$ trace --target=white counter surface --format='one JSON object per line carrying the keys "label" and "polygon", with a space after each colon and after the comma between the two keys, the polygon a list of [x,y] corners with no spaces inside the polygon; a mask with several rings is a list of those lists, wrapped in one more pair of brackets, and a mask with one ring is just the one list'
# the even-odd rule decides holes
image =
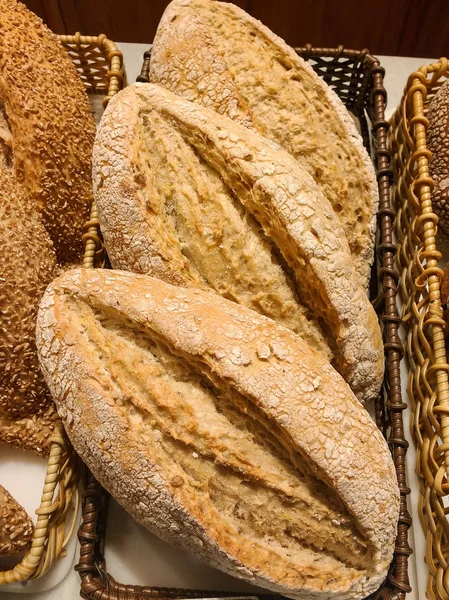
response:
{"label": "white counter surface", "polygon": [[[198,587],[206,589],[232,589],[236,591],[247,591],[255,589],[201,564],[185,553],[157,540],[131,519],[113,500],[111,504],[106,556],[108,570],[119,582],[133,584],[184,587]],[[422,65],[433,61],[435,59],[426,59],[379,56],[380,61],[386,72],[385,84],[388,94],[387,119],[391,116],[400,99],[409,74]],[[0,600],[74,600],[79,597],[80,582],[78,574],[71,567],[65,578],[52,588],[42,592],[35,591],[35,584],[31,583],[23,587],[22,593],[15,593],[5,587],[0,588]],[[425,568],[423,563],[424,541],[416,516],[416,501],[414,497],[411,507],[415,521],[415,531],[411,533],[411,545],[415,546],[415,554],[410,560],[411,583],[414,590],[407,598],[411,600],[423,599],[425,587]],[[129,83],[134,82],[140,71],[143,52],[148,48],[142,44],[118,43],[119,47],[123,52]],[[408,454],[409,462],[409,485],[416,488],[413,469],[414,453],[412,448]],[[74,562],[78,561],[78,548]],[[70,562],[71,558],[62,559]]]}

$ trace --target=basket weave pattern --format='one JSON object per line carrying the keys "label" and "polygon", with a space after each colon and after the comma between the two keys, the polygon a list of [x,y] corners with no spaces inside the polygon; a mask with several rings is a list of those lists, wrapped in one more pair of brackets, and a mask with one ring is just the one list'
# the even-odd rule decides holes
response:
{"label": "basket weave pattern", "polygon": [[123,57],[116,45],[103,34],[97,37],[83,36],[78,32],[73,36],[62,35],[58,36],[76,67],[87,93],[105,95],[103,104],[105,108],[110,98],[126,85],[126,76],[123,63]]}
{"label": "basket weave pattern", "polygon": [[[405,456],[408,444],[404,437],[402,413],[406,406],[402,399],[399,367],[403,351],[398,333],[399,321],[396,306],[396,290],[399,277],[394,268],[396,248],[393,242],[394,213],[390,201],[390,184],[392,176],[388,143],[388,124],[385,120],[386,91],[383,85],[384,71],[377,60],[367,51],[346,50],[341,46],[337,49],[315,48],[309,45],[296,50],[338,94],[351,112],[358,118],[365,147],[374,154],[380,198],[378,217],[380,241],[377,247],[377,270],[372,281],[379,281],[375,305],[382,316],[386,359],[386,372],[384,388],[376,403],[376,423],[387,438],[393,454],[401,497],[400,519],[393,563],[386,581],[378,591],[371,596],[372,600],[403,600],[410,590],[407,563],[411,551],[406,534],[411,523],[406,500],[410,490],[406,485],[405,468]],[[228,593],[126,585],[118,583],[107,571],[104,557],[108,496],[90,474],[83,497],[83,522],[78,533],[81,545],[80,561],[76,568],[81,576],[81,596],[87,600],[148,600],[152,598],[196,598],[236,595]],[[93,203],[90,221],[86,225],[86,248],[84,264],[85,268],[102,267],[105,260],[96,207]],[[149,51],[144,54],[144,63],[138,81],[147,83],[151,56]]]}
{"label": "basket weave pattern", "polygon": [[67,439],[60,420],[58,421],[53,434],[49,439],[50,451],[40,506],[36,511],[37,519],[31,547],[21,562],[12,569],[5,571],[0,571],[0,584],[10,583],[40,578],[47,572],[58,558],[64,555],[64,549],[72,533],[77,520],[78,495],[77,491],[78,479],[77,459]]}
{"label": "basket weave pattern", "polygon": [[447,519],[449,486],[448,482],[449,464],[449,366],[447,362],[445,335],[447,330],[440,298],[440,287],[443,273],[438,264],[442,256],[436,245],[436,237],[438,219],[432,209],[431,194],[434,184],[428,170],[430,155],[426,142],[428,121],[425,115],[429,102],[449,76],[448,59],[442,59],[437,63],[422,67],[409,77],[402,100],[392,119],[392,135],[393,165],[396,178],[393,195],[397,213],[396,232],[398,243],[398,269],[400,273],[400,291],[403,302],[403,319],[407,330],[406,353],[409,364],[408,392],[412,411],[412,430],[417,451],[416,460],[416,471],[419,481],[420,495],[418,508],[421,522],[426,536],[426,560],[429,571],[426,593],[431,600],[449,600],[449,523]]}

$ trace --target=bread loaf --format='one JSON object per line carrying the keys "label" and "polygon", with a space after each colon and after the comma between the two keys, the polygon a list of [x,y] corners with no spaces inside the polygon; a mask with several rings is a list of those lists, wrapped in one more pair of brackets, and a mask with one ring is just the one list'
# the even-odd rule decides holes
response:
{"label": "bread loaf", "polygon": [[344,381],[325,359],[289,330],[254,312],[206,291],[175,287],[151,277],[116,271],[78,269],[66,273],[49,285],[38,312],[37,339],[41,365],[73,446],[98,479],[139,522],[163,538],[194,552],[203,560],[238,577],[297,599],[364,598],[381,584],[392,556],[399,504],[395,472],[388,447],[366,411],[359,404]]}
{"label": "bread loaf", "polygon": [[283,40],[232,3],[207,0],[175,0],[168,5],[160,22],[153,44],[150,68],[150,81],[162,85],[177,94],[227,115],[245,125],[249,124],[293,155],[315,180],[341,220],[363,284],[367,286],[373,257],[375,221],[378,203],[378,190],[373,167],[350,115],[336,94]]}
{"label": "bread loaf", "polygon": [[35,321],[38,303],[46,286],[56,274],[57,263],[63,265],[80,259],[82,252],[82,230],[87,217],[92,194],[91,173],[91,157],[95,128],[89,102],[82,83],[70,58],[57,39],[32,12],[16,0],[0,0],[0,326],[0,441],[44,454],[49,452],[47,441],[53,430],[57,413],[39,368],[35,345]]}
{"label": "bread loaf", "polygon": [[82,253],[82,229],[88,217],[92,195],[91,174],[91,156],[95,130],[95,126],[89,102],[82,83],[70,58],[57,39],[39,19],[22,4],[13,0],[0,0],[0,147],[31,210],[41,217],[54,245],[59,263],[78,262]]}
{"label": "bread loaf", "polygon": [[56,274],[56,259],[53,246],[41,222],[28,211],[25,201],[9,169],[4,166],[0,155],[0,336],[0,442],[32,450],[38,454],[48,454],[47,438],[52,434],[57,413],[39,367],[35,344],[35,323],[39,301],[46,287]]}
{"label": "bread loaf", "polygon": [[331,207],[309,174],[288,154],[275,144],[227,118],[176,96],[157,85],[138,84],[128,87],[111,100],[100,125],[94,149],[93,169],[95,193],[103,235],[113,267],[153,275],[175,284],[213,289],[222,295],[277,320],[302,336],[334,363],[361,401],[369,400],[379,391],[383,374],[383,349],[377,318],[360,284],[342,228]]}
{"label": "bread loaf", "polygon": [[4,487],[0,485],[0,557],[13,556],[21,553],[28,549],[31,544],[34,528],[30,518],[25,511],[9,493]]}
{"label": "bread loaf", "polygon": [[447,80],[438,91],[430,103],[427,115],[429,122],[427,141],[428,141],[428,147],[432,154],[429,164],[429,173],[435,182],[435,187],[432,192],[432,207],[434,211],[439,217],[438,228],[446,240],[449,238],[449,84]]}

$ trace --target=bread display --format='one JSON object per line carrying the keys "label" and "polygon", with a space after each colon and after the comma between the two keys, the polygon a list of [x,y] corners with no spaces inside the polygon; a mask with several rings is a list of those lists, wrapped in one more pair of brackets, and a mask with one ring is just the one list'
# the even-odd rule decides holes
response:
{"label": "bread display", "polygon": [[30,547],[34,530],[31,520],[25,511],[9,493],[7,490],[0,485],[0,558],[12,556],[22,553]]}
{"label": "bread display", "polygon": [[47,440],[53,429],[56,413],[53,402],[39,367],[35,343],[35,324],[39,301],[46,287],[55,276],[56,258],[52,244],[41,222],[30,213],[9,169],[0,164],[0,272],[1,276],[0,297],[1,326],[0,331],[0,442],[32,450],[38,454],[48,454]]}
{"label": "bread display", "polygon": [[438,229],[446,239],[449,239],[449,126],[449,81],[446,81],[440,88],[431,102],[427,114],[429,125],[427,135],[428,148],[432,154],[429,163],[429,173],[435,182],[435,187],[432,192],[432,209],[439,216]]}
{"label": "bread display", "polygon": [[319,353],[308,347],[296,334],[247,308],[201,290],[179,288],[147,276],[115,271],[76,269],[55,280],[46,291],[38,314],[37,341],[42,369],[72,443],[97,478],[138,521],[158,535],[197,554],[203,560],[231,574],[296,599],[364,598],[378,587],[385,576],[392,556],[400,500],[391,456],[382,435],[342,378]]}
{"label": "bread display", "polygon": [[278,320],[303,336],[328,358],[331,350],[336,366],[361,401],[369,400],[379,391],[383,374],[382,341],[376,315],[360,283],[343,230],[331,207],[309,174],[287,153],[278,146],[228,118],[183,99],[156,85],[136,84],[125,89],[112,99],[101,122],[95,143],[93,163],[94,187],[102,231],[113,267],[153,275],[175,284],[211,288],[223,295]]}
{"label": "bread display", "polygon": [[211,0],[175,0],[168,5],[160,22],[152,49],[150,68],[150,81],[162,85],[177,94],[227,115],[245,125],[251,125],[266,137],[273,140],[295,157],[315,180],[341,220],[363,284],[367,286],[373,257],[375,221],[378,204],[378,189],[373,167],[352,119],[342,102],[331,89],[297,53],[266,27],[233,4]]}
{"label": "bread display", "polygon": [[[373,252],[377,188],[371,164],[347,111],[332,91],[281,40],[236,7],[213,1],[187,0],[172,2],[162,19],[154,45],[151,84],[130,86],[111,100],[98,131],[91,168],[95,126],[84,88],[68,55],[38,18],[14,0],[0,0],[0,315],[0,441],[47,456],[58,412],[75,450],[101,484],[142,526],[226,573],[297,600],[361,600],[377,590],[386,577],[393,556],[399,512],[399,491],[391,454],[382,434],[361,404],[378,395],[384,373],[384,353],[378,319],[365,293]],[[1,557],[27,551],[33,538],[33,524],[21,506],[0,485]],[[113,269],[72,269],[82,254],[84,224],[88,218],[94,188],[105,247]],[[72,477],[63,446],[55,476],[62,509],[75,501],[61,483]],[[48,532],[42,562],[50,549],[52,533]],[[120,80],[118,67],[110,67],[108,75]],[[98,242],[92,222],[88,237]]]}
{"label": "bread display", "polygon": [[60,263],[79,262],[83,250],[82,239],[83,227],[88,218],[92,195],[91,172],[91,157],[95,126],[88,98],[72,61],[55,36],[37,17],[22,4],[13,0],[0,0],[0,144],[6,160],[32,211],[40,215],[54,245],[57,258]]}

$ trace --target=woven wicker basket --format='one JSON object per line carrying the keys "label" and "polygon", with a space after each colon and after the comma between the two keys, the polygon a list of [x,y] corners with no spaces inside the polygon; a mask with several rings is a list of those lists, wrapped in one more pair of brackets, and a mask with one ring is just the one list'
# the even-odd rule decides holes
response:
{"label": "woven wicker basket", "polygon": [[[47,573],[57,559],[64,556],[65,547],[77,522],[78,492],[78,484],[80,468],[79,462],[64,432],[61,422],[59,421],[50,440],[50,453],[40,507],[36,510],[37,520],[31,548],[22,561],[9,571],[0,571],[0,584],[36,579]],[[98,37],[83,37],[78,33],[74,36],[58,36],[80,73],[88,94],[101,94],[106,96],[104,103],[123,86],[124,73],[122,56],[115,44],[102,35]]]}
{"label": "woven wicker basket", "polygon": [[[371,597],[379,599],[403,600],[410,589],[407,568],[408,556],[412,553],[406,539],[411,520],[407,511],[406,498],[409,491],[405,482],[405,456],[407,445],[404,435],[402,413],[406,405],[402,403],[399,368],[402,355],[402,347],[398,334],[399,320],[396,307],[396,287],[398,276],[394,269],[395,247],[392,242],[392,235],[394,214],[390,201],[390,153],[387,145],[388,125],[384,117],[386,94],[383,84],[384,72],[378,61],[366,51],[356,51],[339,49],[313,49],[310,45],[296,50],[300,55],[311,63],[316,72],[332,86],[349,109],[359,120],[365,146],[374,156],[380,195],[380,206],[378,216],[379,240],[373,289],[380,290],[374,302],[383,322],[386,363],[386,376],[383,391],[376,404],[376,422],[387,438],[394,458],[401,495],[401,509],[395,555],[388,578],[380,590]],[[107,573],[104,552],[108,495],[90,475],[83,497],[83,522],[78,533],[81,545],[80,561],[76,568],[81,575],[81,597],[92,600],[146,600],[150,598],[186,598],[230,596],[235,594],[229,593],[147,587],[119,584]],[[94,203],[88,228],[89,237],[86,246],[84,266],[88,268],[103,266],[106,259],[100,236],[97,211]],[[143,66],[139,81],[148,81],[151,51],[145,53]]]}
{"label": "woven wicker basket", "polygon": [[410,75],[400,104],[392,118],[391,136],[393,156],[393,165],[396,182],[393,188],[393,200],[397,213],[395,230],[398,242],[397,264],[400,275],[400,291],[403,302],[403,317],[407,332],[406,353],[409,364],[408,392],[412,413],[411,426],[416,448],[416,473],[419,480],[420,496],[418,508],[421,522],[426,536],[426,560],[429,571],[426,593],[431,600],[449,600],[449,523],[447,518],[449,487],[449,367],[447,360],[445,337],[447,326],[442,318],[443,310],[440,298],[440,286],[443,273],[438,264],[442,256],[437,247],[436,236],[438,219],[432,210],[431,193],[435,183],[429,176],[428,166],[430,155],[426,142],[428,122],[425,116],[429,102],[449,76],[448,60],[444,58],[437,63],[425,66]]}

